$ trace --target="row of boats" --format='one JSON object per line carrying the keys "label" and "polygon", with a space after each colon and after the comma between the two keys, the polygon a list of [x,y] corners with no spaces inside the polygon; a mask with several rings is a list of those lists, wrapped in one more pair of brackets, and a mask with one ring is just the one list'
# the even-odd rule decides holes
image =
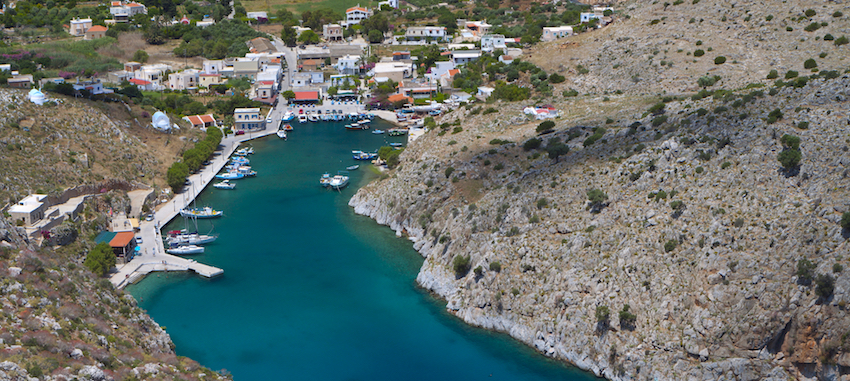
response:
{"label": "row of boats", "polygon": [[[169,231],[165,241],[167,247],[166,252],[173,255],[185,255],[200,254],[204,252],[204,245],[214,242],[219,236],[215,234],[202,234],[198,232],[197,220],[218,218],[223,216],[223,211],[207,206],[202,208],[195,207],[182,209],[179,214],[184,218],[188,227],[188,220],[194,221],[195,232],[190,232],[186,229]],[[250,161],[247,156],[254,153],[253,147],[243,147],[234,152],[229,163],[226,167],[226,171],[214,177],[224,180],[212,185],[217,189],[231,190],[236,188],[236,184],[233,180],[256,176],[256,172],[250,168]]]}
{"label": "row of boats", "polygon": [[375,115],[371,113],[360,113],[354,112],[346,114],[341,111],[343,110],[327,110],[326,114],[320,111],[295,114],[293,111],[287,111],[281,119],[284,122],[290,122],[296,119],[301,123],[325,121],[360,121],[373,119]]}

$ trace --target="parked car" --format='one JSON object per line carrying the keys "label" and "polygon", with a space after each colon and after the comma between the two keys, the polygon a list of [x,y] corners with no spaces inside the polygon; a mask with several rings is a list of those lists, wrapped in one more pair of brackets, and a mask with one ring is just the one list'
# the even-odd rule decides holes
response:
{"label": "parked car", "polygon": [[236,135],[244,135],[245,133],[245,131],[244,130],[240,130],[236,132]]}
{"label": "parked car", "polygon": [[148,214],[145,219],[147,221],[151,221],[153,220],[153,216],[152,214]]}
{"label": "parked car", "polygon": [[135,239],[137,244],[142,244],[143,242],[143,238],[140,236],[136,236]]}

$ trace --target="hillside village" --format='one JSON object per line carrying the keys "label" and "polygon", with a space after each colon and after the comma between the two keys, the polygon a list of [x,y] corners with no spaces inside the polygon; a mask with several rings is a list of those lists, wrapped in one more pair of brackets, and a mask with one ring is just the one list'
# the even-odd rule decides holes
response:
{"label": "hillside village", "polygon": [[[847,240],[850,224],[845,179],[848,18],[836,4],[813,6],[769,0],[768,6],[703,2],[586,4],[547,2],[389,0],[340,9],[314,8],[296,15],[288,10],[248,10],[239,2],[186,3],[174,8],[121,0],[45,10],[21,1],[2,6],[7,39],[0,55],[0,96],[4,100],[0,143],[12,166],[0,190],[6,201],[1,269],[28,286],[51,287],[65,270],[108,300],[113,290],[80,267],[68,268],[50,261],[49,279],[35,280],[37,245],[49,246],[81,263],[96,241],[110,243],[118,265],[132,261],[139,224],[159,205],[186,191],[187,177],[202,170],[221,139],[281,129],[285,112],[321,120],[373,111],[411,135],[397,165],[382,167],[385,176],[357,193],[350,206],[411,239],[426,259],[417,282],[446,300],[450,311],[471,324],[508,333],[546,354],[610,379],[850,379],[846,307],[848,299]],[[100,344],[103,327],[81,329],[88,349],[75,365],[56,372],[87,374],[103,369],[79,364],[110,364],[107,377],[157,373],[139,363],[142,355],[118,356],[151,324],[131,300],[109,300],[113,321],[136,319],[120,346]],[[1,374],[32,375],[42,369],[16,360],[35,347],[61,354],[64,346],[0,329]],[[155,343],[145,342],[163,375],[187,380],[209,371],[188,360],[175,360],[166,334],[157,327]],[[15,327],[34,326],[31,316],[14,320]],[[5,295],[21,289],[11,281],[2,284]],[[9,312],[20,304],[2,296]],[[65,316],[75,330],[81,316]]]}

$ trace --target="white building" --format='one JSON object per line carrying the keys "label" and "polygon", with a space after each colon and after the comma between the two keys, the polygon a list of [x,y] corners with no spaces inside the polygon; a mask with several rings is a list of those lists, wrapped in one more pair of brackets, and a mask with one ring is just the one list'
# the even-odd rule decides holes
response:
{"label": "white building", "polygon": [[203,70],[204,74],[220,74],[220,70],[224,68],[225,64],[222,60],[205,60],[203,63]]}
{"label": "white building", "polygon": [[47,207],[45,203],[47,196],[40,194],[33,194],[23,199],[14,205],[10,206],[7,212],[9,213],[13,221],[20,221],[22,220],[25,225],[30,225],[44,218],[44,214]]}
{"label": "white building", "polygon": [[430,26],[426,26],[424,27],[411,27],[406,30],[405,35],[405,39],[409,41],[447,41],[446,27]]}
{"label": "white building", "polygon": [[197,89],[199,84],[199,77],[200,71],[196,69],[188,69],[175,73],[170,73],[168,77],[168,88],[172,90],[190,90]]}
{"label": "white building", "polygon": [[334,66],[340,74],[350,75],[359,74],[360,68],[361,57],[357,56],[349,55],[345,55],[339,59],[336,65]]}
{"label": "white building", "polygon": [[110,7],[110,14],[112,15],[114,22],[129,22],[131,18],[137,14],[147,14],[147,10],[144,5],[134,2],[129,2],[125,3],[120,1],[112,1]]}
{"label": "white building", "polygon": [[572,35],[573,34],[573,30],[571,26],[560,26],[558,27],[544,27],[542,32],[541,41],[551,41]]}
{"label": "white building", "polygon": [[256,130],[265,128],[265,118],[261,117],[259,108],[236,108],[234,111],[234,127],[238,130]]}
{"label": "white building", "polygon": [[94,94],[113,93],[113,90],[109,89],[104,89],[102,82],[98,79],[87,81],[80,82],[78,78],[77,83],[71,84],[75,90],[87,90],[90,94]]}
{"label": "white building", "polygon": [[399,9],[399,0],[388,0],[386,1],[382,1],[378,3],[378,8],[380,10],[384,4],[395,9]]}
{"label": "white building", "polygon": [[460,50],[456,51],[452,51],[452,59],[457,67],[465,64],[469,62],[476,61],[481,55],[481,51],[477,50]]}
{"label": "white building", "polygon": [[604,16],[602,12],[597,13],[595,12],[583,12],[581,13],[580,14],[580,21],[583,23],[589,22],[594,19],[600,19]]}
{"label": "white building", "polygon": [[414,72],[414,67],[412,63],[400,61],[391,61],[389,62],[378,62],[372,70],[370,75],[374,77],[381,77],[390,79],[396,82],[400,82],[402,79],[411,77]]}
{"label": "white building", "polygon": [[486,34],[481,39],[481,50],[485,52],[492,52],[498,49],[502,49],[503,50],[507,48],[504,35],[496,34]]}
{"label": "white building", "polygon": [[358,4],[357,6],[350,8],[346,10],[346,17],[345,26],[350,26],[355,24],[359,24],[361,21],[366,19],[372,16],[374,13],[366,8],[362,7]]}
{"label": "white building", "polygon": [[323,33],[322,37],[327,41],[339,41],[343,40],[343,30],[341,24],[327,24],[323,26]]}
{"label": "white building", "polygon": [[491,87],[481,86],[478,89],[477,97],[485,99],[491,96],[493,94],[492,93],[495,89]]}
{"label": "white building", "polygon": [[430,72],[425,75],[432,83],[437,83],[437,81],[451,70],[456,69],[455,61],[438,61],[433,64],[436,65],[430,68]]}
{"label": "white building", "polygon": [[172,70],[171,66],[164,64],[154,64],[150,65],[144,65],[133,72],[133,79],[138,81],[129,81],[146,90],[159,90],[164,89],[163,83],[165,80],[164,73]]}
{"label": "white building", "polygon": [[92,26],[92,20],[89,18],[85,19],[71,19],[70,24],[69,34],[76,36],[84,36],[86,31],[88,31]]}

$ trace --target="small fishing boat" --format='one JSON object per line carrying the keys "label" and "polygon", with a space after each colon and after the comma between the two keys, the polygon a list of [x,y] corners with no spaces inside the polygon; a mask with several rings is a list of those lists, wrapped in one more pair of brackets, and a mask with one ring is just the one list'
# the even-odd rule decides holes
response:
{"label": "small fishing boat", "polygon": [[281,119],[282,121],[287,122],[292,121],[296,117],[294,113],[290,111],[287,111]]}
{"label": "small fishing boat", "polygon": [[286,124],[283,126],[283,130],[286,131],[292,131],[293,129],[293,128],[290,124]]}
{"label": "small fishing boat", "polygon": [[333,177],[330,181],[329,186],[333,188],[338,190],[348,185],[349,181],[349,177],[344,175],[338,174]]}
{"label": "small fishing boat", "polygon": [[235,183],[232,183],[228,180],[224,180],[224,181],[217,183],[216,182],[213,186],[218,189],[222,189],[229,190],[235,189],[236,185]]}
{"label": "small fishing boat", "polygon": [[394,128],[387,131],[390,136],[401,136],[407,134],[408,131],[405,129]]}
{"label": "small fishing boat", "polygon": [[166,250],[167,253],[175,255],[181,255],[200,254],[204,252],[204,248],[200,246],[194,245],[185,245],[179,246],[172,247]]}
{"label": "small fishing boat", "polygon": [[397,121],[400,122],[407,121],[408,119],[409,118],[405,115],[404,114],[396,113]]}
{"label": "small fishing boat", "polygon": [[277,134],[278,137],[284,140],[288,139],[287,138],[287,134],[285,130],[278,130],[276,134]]}
{"label": "small fishing boat", "polygon": [[328,173],[324,173],[326,174],[323,174],[319,181],[321,186],[326,187],[328,187],[332,178],[330,174]]}
{"label": "small fishing boat", "polygon": [[188,233],[184,230],[177,234],[172,234],[167,237],[166,240],[169,246],[190,245],[202,245],[214,242],[217,238],[217,235],[203,235],[196,233]]}
{"label": "small fishing boat", "polygon": [[348,170],[357,170],[359,167],[359,165],[353,165],[346,168]]}
{"label": "small fishing boat", "polygon": [[319,117],[315,114],[311,114],[307,116],[309,121],[312,122],[317,122],[319,121]]}
{"label": "small fishing boat", "polygon": [[298,117],[299,123],[306,123],[308,121],[308,117],[304,114],[300,114]]}
{"label": "small fishing boat", "polygon": [[361,114],[361,118],[360,123],[361,125],[365,124],[369,124],[373,121],[367,117],[366,114]]}
{"label": "small fishing boat", "polygon": [[244,178],[245,176],[244,174],[236,172],[224,172],[226,173],[218,174],[214,177],[216,178],[226,180],[235,180]]}
{"label": "small fishing boat", "polygon": [[403,143],[392,142],[394,143],[390,143],[389,142],[390,146],[395,147],[402,147],[403,145]]}
{"label": "small fishing boat", "polygon": [[234,152],[234,155],[239,156],[244,156],[249,155],[254,153],[253,147],[243,147]]}
{"label": "small fishing boat", "polygon": [[377,157],[377,153],[358,152],[360,153],[356,153],[352,155],[355,160],[371,160]]}
{"label": "small fishing boat", "polygon": [[243,156],[235,156],[231,158],[231,163],[238,164],[242,164],[246,165],[250,163],[250,160]]}
{"label": "small fishing boat", "polygon": [[186,208],[181,210],[180,214],[185,217],[198,218],[214,218],[222,216],[223,212],[209,207],[202,208]]}
{"label": "small fishing boat", "polygon": [[384,134],[384,131],[382,130],[374,130],[373,129],[372,134]]}
{"label": "small fishing boat", "polygon": [[345,125],[345,129],[350,130],[360,130],[362,129],[359,124],[355,122],[355,123]]}

